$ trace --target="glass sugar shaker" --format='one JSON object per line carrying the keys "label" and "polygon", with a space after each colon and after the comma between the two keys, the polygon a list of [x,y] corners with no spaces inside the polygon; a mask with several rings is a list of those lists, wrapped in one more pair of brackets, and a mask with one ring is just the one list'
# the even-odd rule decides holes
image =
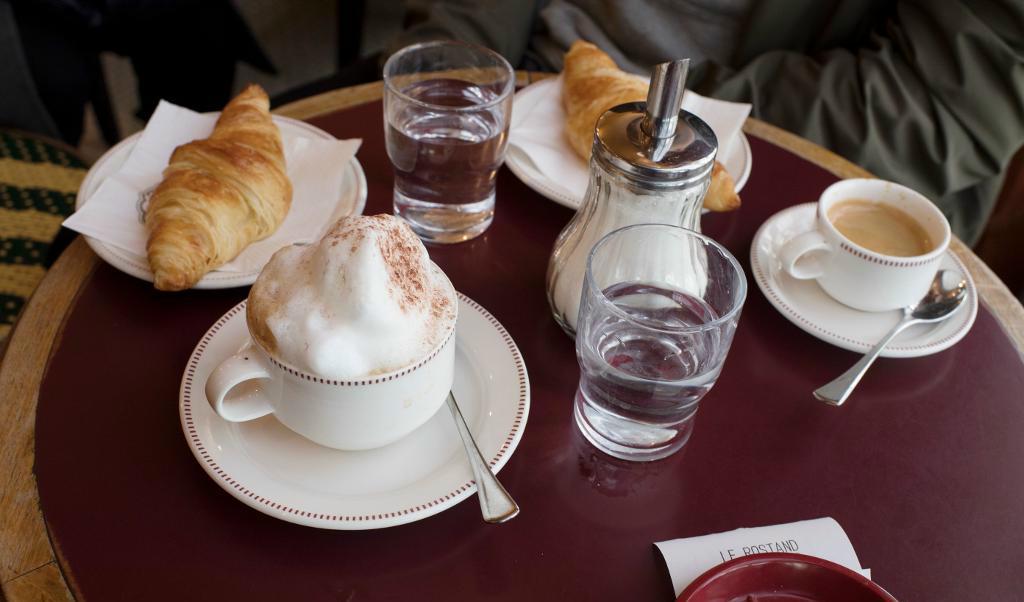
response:
{"label": "glass sugar shaker", "polygon": [[689,59],[660,64],[655,67],[646,102],[636,102],[619,105],[605,112],[597,121],[589,173],[589,185],[581,207],[556,240],[547,271],[547,296],[555,319],[570,336],[574,336],[587,259],[592,248],[603,236],[619,228],[640,223],[660,223],[682,226],[699,232],[702,203],[708,188],[718,146],[714,132],[703,120],[681,108]]}

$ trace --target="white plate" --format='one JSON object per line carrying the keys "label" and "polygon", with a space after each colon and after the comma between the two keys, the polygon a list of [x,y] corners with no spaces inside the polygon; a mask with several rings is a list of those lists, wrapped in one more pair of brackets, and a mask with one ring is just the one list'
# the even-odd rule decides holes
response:
{"label": "white plate", "polygon": [[[834,300],[814,280],[796,280],[783,271],[776,253],[786,241],[798,234],[812,229],[816,214],[817,203],[806,203],[788,208],[769,218],[756,233],[751,248],[751,265],[755,281],[770,303],[799,328],[822,340],[847,350],[864,353],[888,333],[901,317],[901,311],[866,312],[850,308]],[[947,349],[965,336],[975,321],[978,305],[976,287],[966,268],[956,256],[947,251],[939,268],[957,271],[968,280],[968,295],[964,306],[947,320],[936,324],[915,325],[902,332],[882,351],[881,356],[901,358],[925,356]]]}
{"label": "white plate", "polygon": [[[585,188],[581,190],[573,190],[566,187],[563,183],[553,180],[539,170],[534,162],[523,150],[511,144],[508,147],[505,163],[514,174],[530,188],[545,197],[571,209],[578,209],[586,192]],[[752,155],[748,139],[741,131],[739,137],[739,144],[733,144],[727,155],[719,158],[728,173],[733,176],[736,192],[740,191],[748,180],[752,167]],[[516,119],[515,104],[531,100],[535,96],[549,96],[561,98],[561,78],[552,77],[532,84],[516,93],[513,102],[512,129],[525,122]],[[582,181],[585,181],[589,167],[571,147],[560,129],[551,133],[557,137],[556,144],[564,156],[571,156],[576,160],[571,163],[571,169],[582,174]]]}
{"label": "white plate", "polygon": [[[357,159],[353,157],[345,169],[341,183],[342,193],[334,206],[325,205],[324,223],[330,223],[343,216],[360,214],[365,206],[367,187],[365,175]],[[86,175],[76,197],[76,210],[80,209],[98,188],[106,178],[118,171],[127,159],[142,133],[138,132],[120,142],[105,153],[93,166]],[[96,254],[114,267],[128,274],[149,282],[153,282],[153,276],[147,263],[136,256],[114,245],[110,245],[85,235],[86,242]],[[201,289],[229,288],[249,285],[254,282],[259,270],[243,273],[212,270],[192,288]],[[332,135],[307,123],[286,117],[276,116],[272,117],[282,132],[329,140],[335,139]]]}
{"label": "white plate", "polygon": [[[214,414],[204,394],[205,381],[213,368],[249,341],[243,301],[218,320],[199,342],[188,363],[181,385],[179,411],[185,437],[198,462],[216,483],[239,500],[261,512],[289,522],[326,529],[355,530],[382,528],[417,521],[442,511],[475,494],[476,488],[454,421],[445,405],[423,426],[396,443],[374,450],[348,452],[322,447],[290,431],[271,415],[248,423],[230,423]],[[456,375],[453,392],[482,453],[496,472],[501,469],[512,455],[522,436],[529,410],[529,383],[524,362],[514,342],[498,321],[475,302],[461,294],[456,335]]]}

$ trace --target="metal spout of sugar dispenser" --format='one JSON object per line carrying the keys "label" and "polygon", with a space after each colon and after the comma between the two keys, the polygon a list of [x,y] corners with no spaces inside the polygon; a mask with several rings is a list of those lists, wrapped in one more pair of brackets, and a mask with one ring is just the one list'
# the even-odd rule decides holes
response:
{"label": "metal spout of sugar dispenser", "polygon": [[651,83],[648,92],[645,113],[641,125],[642,132],[650,138],[646,145],[649,157],[655,161],[660,161],[665,153],[671,145],[671,139],[675,136],[678,118],[682,103],[689,63],[689,59],[682,59],[659,64],[654,67]]}

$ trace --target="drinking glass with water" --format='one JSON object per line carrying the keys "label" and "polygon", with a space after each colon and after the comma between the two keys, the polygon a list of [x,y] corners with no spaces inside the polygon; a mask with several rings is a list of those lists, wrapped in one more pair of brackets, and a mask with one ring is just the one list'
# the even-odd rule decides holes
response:
{"label": "drinking glass with water", "polygon": [[505,157],[515,78],[512,68],[502,56],[488,49],[456,41],[440,41],[409,46],[391,56],[384,68],[384,120],[386,148],[394,169],[394,212],[409,222],[414,231],[426,241],[446,243],[459,242],[476,237],[488,228],[493,219],[495,203],[495,177]]}
{"label": "drinking glass with water", "polygon": [[680,450],[690,438],[699,401],[715,384],[731,344],[746,295],[746,279],[740,264],[725,248],[706,236],[678,226],[643,224],[619,229],[602,238],[593,248],[588,260],[577,323],[576,346],[581,375],[575,401],[575,419],[584,436],[603,452],[626,460],[656,460]]}

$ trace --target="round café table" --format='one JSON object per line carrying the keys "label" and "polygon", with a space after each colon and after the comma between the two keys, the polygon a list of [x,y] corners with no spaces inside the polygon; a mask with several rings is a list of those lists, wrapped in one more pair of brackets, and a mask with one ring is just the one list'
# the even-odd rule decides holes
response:
{"label": "round caf\u00e9 table", "polygon": [[[693,437],[684,452],[656,463],[628,464],[601,455],[576,434],[571,407],[578,372],[572,343],[552,321],[544,295],[544,271],[553,240],[572,213],[532,192],[505,169],[499,174],[497,218],[488,233],[468,243],[429,250],[459,289],[488,309],[503,323],[522,350],[531,379],[531,411],[522,443],[499,476],[523,508],[520,516],[503,526],[484,525],[474,499],[419,522],[377,531],[348,532],[311,529],[279,521],[239,503],[208,478],[189,452],[178,421],[178,385],[188,356],[209,325],[246,295],[246,289],[163,294],[101,262],[79,237],[49,272],[17,324],[0,368],[0,578],[6,600],[222,599],[375,600],[399,599],[672,600],[669,576],[652,542],[831,515],[843,526],[876,581],[903,600],[1006,600],[1024,593],[1024,435],[1024,310],[987,267],[958,240],[951,247],[972,273],[982,303],[973,330],[950,350],[924,358],[879,361],[848,405],[838,409],[814,401],[809,392],[849,366],[857,357],[801,332],[772,308],[752,282],[735,342],[718,384],[703,402]],[[751,118],[744,127],[753,147],[754,169],[738,212],[705,216],[703,230],[729,247],[749,271],[749,248],[757,226],[784,206],[811,201],[835,179],[867,175],[865,171],[798,137]],[[282,107],[276,112],[309,121],[341,138],[364,138],[358,155],[370,184],[366,213],[390,212],[391,173],[383,147],[379,82],[323,94]],[[541,76],[519,73],[521,86]]]}

